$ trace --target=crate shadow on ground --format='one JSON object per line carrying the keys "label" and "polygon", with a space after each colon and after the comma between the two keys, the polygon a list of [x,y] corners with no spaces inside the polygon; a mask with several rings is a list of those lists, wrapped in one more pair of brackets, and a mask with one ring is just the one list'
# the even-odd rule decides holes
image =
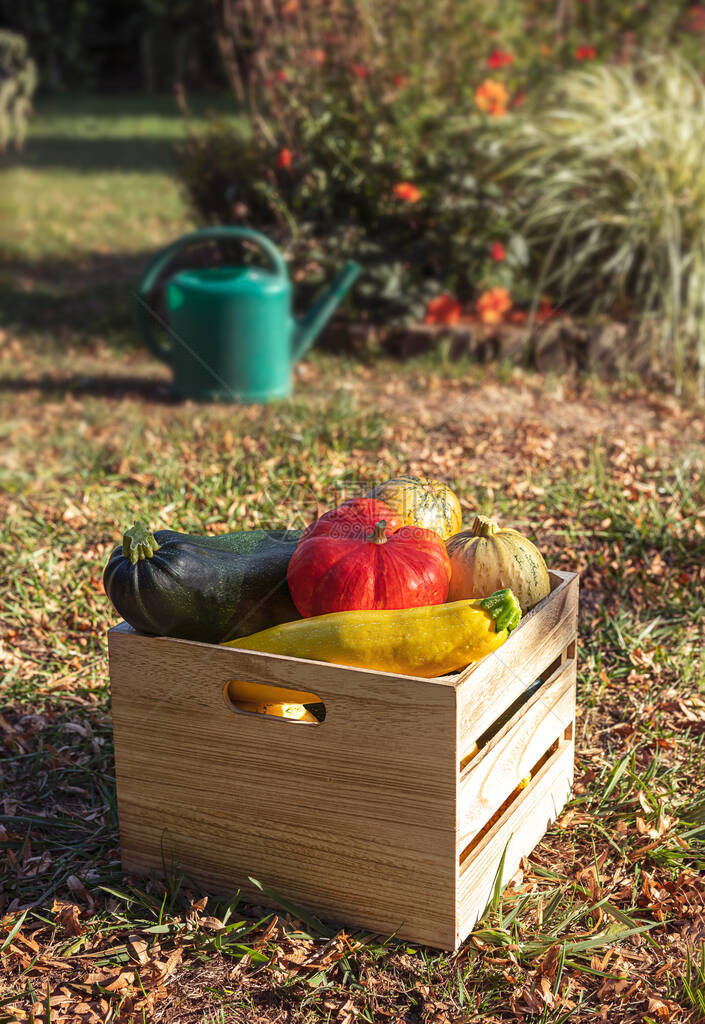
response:
{"label": "crate shadow on ground", "polygon": [[16,902],[18,906],[51,904],[54,894],[67,892],[67,878],[72,875],[91,881],[117,875],[118,835],[111,725],[107,716],[95,707],[87,711],[59,698],[39,710],[34,704],[14,700],[6,710],[6,726],[0,746],[8,797],[0,807],[0,823],[8,834],[3,845],[8,869],[3,880],[0,913],[5,912]]}

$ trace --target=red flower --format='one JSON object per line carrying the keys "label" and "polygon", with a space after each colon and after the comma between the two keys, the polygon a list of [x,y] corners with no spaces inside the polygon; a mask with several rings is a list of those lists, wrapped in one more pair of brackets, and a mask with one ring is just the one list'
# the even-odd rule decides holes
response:
{"label": "red flower", "polygon": [[499,324],[512,306],[511,296],[506,288],[500,287],[493,287],[481,294],[476,303],[476,309],[480,320],[486,324]]}
{"label": "red flower", "polygon": [[506,251],[501,242],[497,241],[492,243],[490,252],[492,260],[499,262],[504,260],[506,257]]}
{"label": "red flower", "polygon": [[509,94],[503,83],[494,79],[487,78],[476,88],[474,96],[477,108],[491,116],[504,116],[506,112],[506,106],[509,99]]}
{"label": "red flower", "polygon": [[582,45],[576,49],[575,54],[576,59],[581,61],[593,59],[597,56],[595,47],[591,45]]}
{"label": "red flower", "polygon": [[392,80],[393,84],[396,88],[402,88],[406,87],[409,83],[409,76],[407,75],[401,74],[394,76]]}
{"label": "red flower", "polygon": [[536,320],[539,324],[548,321],[557,315],[558,310],[547,296],[542,296],[541,302],[536,312]]}
{"label": "red flower", "polygon": [[487,62],[488,67],[495,69],[500,68],[506,65],[511,65],[514,61],[514,55],[508,51],[494,50],[488,59]]}
{"label": "red flower", "polygon": [[694,4],[688,9],[686,24],[686,29],[693,32],[700,32],[705,31],[705,6],[701,4]]}
{"label": "red flower", "polygon": [[366,77],[368,73],[367,69],[364,65],[358,64],[353,64],[350,66],[350,70],[353,75],[361,79]]}
{"label": "red flower", "polygon": [[396,197],[411,203],[417,203],[422,197],[422,193],[420,189],[412,183],[406,182],[395,184],[392,191]]}
{"label": "red flower", "polygon": [[325,50],[320,47],[305,51],[304,57],[310,62],[318,66],[322,66],[326,62],[327,56]]}
{"label": "red flower", "polygon": [[515,95],[512,100],[512,107],[519,107],[525,102],[527,93],[524,91],[518,91]]}
{"label": "red flower", "polygon": [[293,159],[293,153],[287,148],[282,148],[276,158],[276,166],[280,169],[287,169],[291,167]]}
{"label": "red flower", "polygon": [[280,70],[274,73],[274,79],[278,82],[286,82],[288,77],[286,71]]}
{"label": "red flower", "polygon": [[424,319],[424,323],[429,324],[445,325],[456,324],[460,321],[462,313],[462,308],[459,302],[449,294],[442,294],[428,302]]}

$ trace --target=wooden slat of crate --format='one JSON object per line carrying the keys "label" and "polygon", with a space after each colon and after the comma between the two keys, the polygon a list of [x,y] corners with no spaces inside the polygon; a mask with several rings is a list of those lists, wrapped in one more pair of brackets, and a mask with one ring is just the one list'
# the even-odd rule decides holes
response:
{"label": "wooden slat of crate", "polygon": [[180,651],[201,652],[200,657],[209,664],[213,662],[235,673],[231,676],[284,687],[294,686],[315,691],[319,685],[334,693],[338,690],[338,680],[341,694],[348,693],[352,682],[358,692],[366,692],[371,698],[382,695],[387,681],[395,683],[395,700],[403,700],[406,687],[398,685],[411,680],[447,689],[456,688],[458,676],[446,676],[429,679],[367,669],[359,669],[297,657],[292,657],[168,637],[158,637],[139,634],[124,621],[108,630],[109,644],[118,643],[124,637],[163,645],[156,649],[158,656],[168,658],[180,672]]}
{"label": "wooden slat of crate", "polygon": [[[142,637],[123,624],[109,633],[120,825],[125,870],[157,873],[172,853],[178,868],[211,891],[231,895],[236,886],[266,902],[246,881],[250,875],[287,897],[329,918],[449,949],[466,933],[484,906],[506,839],[515,832],[504,877],[511,875],[521,855],[529,853],[567,795],[572,773],[572,741],[564,740],[530,785],[469,848],[459,868],[462,844],[482,816],[485,824],[493,813],[479,775],[473,780],[472,761],[459,780],[459,762],[474,742],[550,664],[558,666],[576,637],[577,575],[552,572],[553,594],[527,616],[496,655],[456,676],[428,680],[171,639]],[[239,714],[225,700],[227,683],[237,679],[315,692],[327,707],[323,725],[302,725],[266,716]],[[492,752],[517,726],[521,710],[490,741],[475,763],[485,779]],[[483,806],[469,813],[461,839],[456,802],[474,785]]]}
{"label": "wooden slat of crate", "polygon": [[458,855],[463,850],[555,741],[562,736],[575,717],[576,662],[571,659],[559,667],[551,677],[469,763],[461,774],[458,790]]}
{"label": "wooden slat of crate", "polygon": [[526,615],[504,645],[477,664],[468,668],[458,679],[458,748],[461,759],[470,751],[478,738],[547,667],[562,654],[577,634],[578,594],[578,577],[576,573],[550,572],[553,588],[551,596]]}
{"label": "wooden slat of crate", "polygon": [[[256,894],[246,881],[249,875],[295,901],[330,918],[448,948],[454,942],[456,749],[454,686],[413,679],[164,638],[148,638],[123,628],[110,632],[111,677],[122,856],[126,871],[161,871],[163,847],[186,873],[215,892],[231,894],[235,885]],[[326,720],[321,726],[307,726],[263,716],[239,714],[226,705],[223,691],[228,681],[241,678],[313,690],[326,704]]]}
{"label": "wooden slat of crate", "polygon": [[505,857],[501,885],[505,885],[516,871],[523,856],[527,856],[535,847],[551,823],[556,819],[572,788],[574,750],[572,737],[561,739],[556,751],[543,766],[526,789],[522,791],[467,857],[460,870],[457,897],[457,922],[456,943],[460,942],[472,929],[484,910],[491,896],[503,853]]}

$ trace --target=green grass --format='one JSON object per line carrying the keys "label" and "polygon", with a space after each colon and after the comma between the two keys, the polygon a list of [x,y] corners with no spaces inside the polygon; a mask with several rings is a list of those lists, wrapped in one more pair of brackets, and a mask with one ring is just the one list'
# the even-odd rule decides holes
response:
{"label": "green grass", "polygon": [[[129,296],[145,263],[154,251],[196,226],[174,173],[174,147],[188,127],[171,97],[73,97],[39,100],[24,152],[0,157],[0,217],[4,226],[0,255],[0,295],[6,328],[22,327],[31,345],[63,347],[69,336],[73,344],[87,344],[98,330],[114,346],[130,346],[132,338]],[[192,117],[197,120],[210,110],[229,110],[229,98],[195,96]]]}
{"label": "green grass", "polygon": [[[108,287],[72,313],[64,281],[79,279],[102,215],[86,225],[80,218],[85,195],[103,182],[118,211],[131,218],[126,194],[110,193],[111,170],[73,168],[85,189],[68,187],[58,160],[34,164],[29,154],[2,174],[36,176],[36,192],[64,202],[62,224],[77,223],[75,241],[42,242],[41,224],[32,223],[22,261],[42,277],[58,305],[45,324],[19,304],[0,359],[0,608],[0,666],[2,682],[0,817],[0,1022],[79,1020],[78,1005],[88,1002],[99,1020],[318,1024],[347,1019],[370,1022],[561,1021],[699,1021],[705,1012],[702,913],[705,897],[705,805],[701,786],[705,735],[705,420],[701,409],[686,409],[623,385],[543,379],[513,371],[480,386],[487,368],[434,365],[432,361],[362,363],[315,353],[306,363],[292,400],[267,408],[172,403],[164,368],[126,345],[132,338]],[[398,472],[440,475],[456,487],[467,523],[473,511],[491,513],[535,536],[551,566],[582,571],[576,788],[566,815],[547,835],[516,884],[494,900],[470,940],[454,955],[332,926],[284,904],[278,915],[240,900],[202,902],[206,894],[171,864],[165,880],[124,877],[120,868],[105,633],[116,618],[101,588],[101,573],[111,547],[132,519],[191,531],[299,523],[360,489]],[[75,121],[65,103],[39,111],[35,137],[78,140],[95,118],[102,136],[138,150],[138,126],[171,139],[180,128],[159,100],[143,116],[134,101],[82,101]],[[158,218],[167,210],[169,171],[132,170]],[[129,264],[138,243],[117,217],[106,259]],[[62,251],[63,280],[50,278],[54,244]],[[188,226],[187,213],[174,207],[175,234]],[[11,233],[6,261],[18,259]]]}
{"label": "green grass", "polygon": [[[8,228],[3,239],[3,255],[21,260],[73,259],[90,254],[143,253],[151,247],[166,243],[192,223],[173,172],[173,146],[184,134],[187,125],[172,98],[108,97],[73,97],[39,100],[24,153],[6,157],[0,175],[0,192]],[[208,101],[199,98],[196,111],[208,109]],[[221,108],[224,100],[215,98],[213,105]]]}
{"label": "green grass", "polygon": [[[100,95],[71,93],[67,95],[39,96],[31,126],[31,137],[36,138],[49,136],[65,141],[72,138],[89,137],[122,138],[129,141],[133,147],[145,136],[177,140],[183,136],[185,128],[184,119],[173,97],[166,94],[149,95],[139,94]],[[233,102],[229,93],[219,94],[189,94],[188,105],[193,116],[200,117],[213,113],[221,115],[233,112]]]}
{"label": "green grass", "polygon": [[[463,412],[434,432],[432,449],[424,451],[423,433],[438,422],[438,410],[426,408],[433,393],[452,406],[463,397],[464,383],[434,373],[424,364],[368,369],[362,387],[357,366],[320,356],[294,400],[265,410],[225,406],[174,405],[119,391],[113,396],[74,392],[31,390],[14,395],[6,440],[15,461],[5,467],[1,558],[13,568],[0,596],[5,613],[5,693],[12,729],[4,776],[19,805],[0,816],[16,861],[5,882],[7,929],[32,902],[23,930],[70,968],[55,983],[101,968],[107,981],[134,966],[129,937],[139,935],[153,960],[181,948],[190,997],[167,983],[163,1019],[194,1019],[273,1020],[286,1010],[298,1021],[320,1022],[351,1000],[362,1020],[377,1021],[380,1007],[413,1021],[437,1003],[458,1020],[502,1019],[503,1006],[524,1006],[546,963],[556,1006],[526,1020],[558,1020],[575,1001],[574,1019],[590,1019],[605,998],[597,993],[636,975],[654,999],[669,999],[687,1021],[700,995],[699,948],[679,938],[705,898],[705,838],[701,788],[705,708],[703,478],[687,443],[671,444],[683,424],[663,422],[663,446],[595,444],[581,467],[568,473],[570,436],[545,427],[556,454],[550,462],[525,440],[526,421],[507,412],[535,382],[518,379],[496,390],[496,410]],[[315,514],[313,496],[326,506],[366,482],[404,470],[437,472],[458,487],[465,509],[491,512],[535,534],[551,565],[582,570],[582,593],[577,790],[568,827],[552,829],[526,874],[533,886],[496,902],[458,957],[353,934],[344,939],[326,926],[321,938],[303,914],[273,916],[244,904],[188,910],[201,891],[175,868],[168,885],[123,878],[119,869],[104,633],[114,616],[100,588],[100,574],[110,548],[133,517],[190,530],[289,523]],[[285,951],[311,954],[331,940],[338,955],[312,972],[278,966]],[[41,986],[10,959],[12,1005],[28,1006]],[[62,901],[77,903],[85,932],[76,936],[60,922]],[[644,410],[634,393],[611,393],[637,417]],[[590,393],[565,405],[565,416],[596,402]],[[94,374],[105,358],[100,355],[79,361],[80,371]],[[596,864],[598,891],[577,873]],[[223,932],[198,922],[206,915],[225,920]],[[231,965],[247,956],[239,981],[230,981]],[[672,824],[655,843],[649,835],[665,818]],[[629,1021],[628,1008],[613,992],[610,1004]],[[645,1019],[646,997],[634,1005],[634,1019]],[[336,371],[339,388],[331,395],[327,383]],[[43,363],[31,357],[28,377]],[[672,965],[653,980],[668,955]],[[691,437],[704,426],[694,418]]]}

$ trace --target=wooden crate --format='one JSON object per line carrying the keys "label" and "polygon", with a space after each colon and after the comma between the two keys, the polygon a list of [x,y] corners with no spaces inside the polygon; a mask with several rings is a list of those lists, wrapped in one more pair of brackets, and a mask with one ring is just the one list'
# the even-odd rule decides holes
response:
{"label": "wooden crate", "polygon": [[[505,883],[539,840],[568,797],[573,775],[578,575],[553,572],[551,594],[526,617],[496,654],[456,675],[428,680],[135,633],[124,623],[109,631],[109,649],[122,861],[126,873],[160,873],[166,859],[207,891],[228,897],[239,889],[265,903],[249,877],[326,918],[450,950],[468,934],[485,908],[502,861]],[[264,685],[281,700],[291,700],[290,689],[312,692],[325,704],[325,720],[311,724],[236,710],[230,699],[237,679]],[[543,684],[522,704],[523,692],[540,676]],[[516,786],[530,771],[533,777],[525,789]]]}

